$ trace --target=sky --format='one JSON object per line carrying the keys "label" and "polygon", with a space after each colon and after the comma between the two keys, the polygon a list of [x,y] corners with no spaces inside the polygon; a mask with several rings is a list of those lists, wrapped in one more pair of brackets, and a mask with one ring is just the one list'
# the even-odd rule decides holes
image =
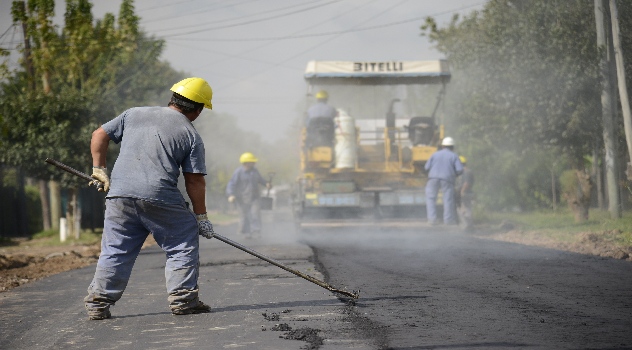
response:
{"label": "sky", "polygon": [[[134,4],[143,31],[158,38],[166,40],[167,45],[162,57],[176,69],[206,79],[214,89],[213,110],[237,119],[238,126],[245,130],[259,133],[264,140],[273,141],[283,137],[302,112],[306,90],[303,74],[309,60],[357,60],[368,61],[431,60],[444,58],[421,33],[420,27],[428,16],[434,17],[440,24],[448,23],[454,13],[466,14],[483,7],[484,0],[219,0],[136,0]],[[22,40],[20,29],[12,26],[10,14],[11,0],[0,0],[0,34],[5,33],[0,39],[0,47],[14,47]],[[95,18],[102,18],[107,11],[118,15],[120,0],[93,0],[93,13]],[[57,24],[62,25],[65,1],[56,0]],[[174,82],[165,82],[168,89]],[[15,66],[16,55],[11,58]]]}

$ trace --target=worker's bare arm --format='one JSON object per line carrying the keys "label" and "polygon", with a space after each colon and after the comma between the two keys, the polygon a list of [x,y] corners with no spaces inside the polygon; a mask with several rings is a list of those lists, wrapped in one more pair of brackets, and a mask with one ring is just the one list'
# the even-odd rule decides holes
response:
{"label": "worker's bare arm", "polygon": [[206,212],[205,200],[206,186],[205,179],[203,174],[195,173],[190,173],[184,172],[185,187],[188,195],[192,203],[194,214],[205,214]]}
{"label": "worker's bare arm", "polygon": [[93,166],[106,167],[106,156],[110,138],[103,128],[101,126],[92,133],[92,137],[90,147],[92,157],[93,161]]}

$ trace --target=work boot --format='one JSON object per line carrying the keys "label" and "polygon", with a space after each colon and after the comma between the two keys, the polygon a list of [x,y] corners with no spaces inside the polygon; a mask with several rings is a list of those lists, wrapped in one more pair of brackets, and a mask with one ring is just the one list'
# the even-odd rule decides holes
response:
{"label": "work boot", "polygon": [[111,317],[111,313],[109,309],[110,308],[106,308],[101,310],[97,309],[89,309],[87,310],[88,316],[90,320],[99,320],[110,319]]}
{"label": "work boot", "polygon": [[195,307],[179,308],[172,308],[171,311],[173,315],[186,315],[190,314],[209,313],[211,312],[211,307],[207,305],[200,301],[199,302]]}

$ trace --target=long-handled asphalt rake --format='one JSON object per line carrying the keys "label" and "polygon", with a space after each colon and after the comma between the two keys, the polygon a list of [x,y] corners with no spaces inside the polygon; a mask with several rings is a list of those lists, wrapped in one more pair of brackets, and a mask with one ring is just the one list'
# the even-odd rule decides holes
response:
{"label": "long-handled asphalt rake", "polygon": [[[325,282],[319,280],[313,277],[291,268],[275,260],[253,250],[244,246],[221,235],[215,234],[213,237],[223,242],[243,251],[269,263],[289,272],[295,275],[313,283],[334,293],[357,299],[359,298],[359,291],[350,292],[336,288]],[[83,179],[88,181],[95,186],[102,188],[103,184],[86,174],[53,159],[47,158],[46,162]]]}
{"label": "long-handled asphalt rake", "polygon": [[288,267],[275,260],[253,250],[244,246],[221,235],[215,234],[213,237],[223,242],[241,250],[267,262],[313,283],[334,293],[350,297],[354,299],[359,299],[359,291],[355,292],[350,292],[336,288],[325,282],[319,280],[311,276]]}

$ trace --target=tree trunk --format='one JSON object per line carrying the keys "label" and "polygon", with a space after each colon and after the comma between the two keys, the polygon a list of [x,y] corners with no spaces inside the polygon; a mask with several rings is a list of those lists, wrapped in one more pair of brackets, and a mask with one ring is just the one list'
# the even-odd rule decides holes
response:
{"label": "tree trunk", "polygon": [[565,197],[574,215],[576,222],[583,222],[589,219],[589,211],[591,198],[592,184],[591,178],[589,174],[583,171],[577,170],[576,173],[576,187],[574,191],[570,191],[564,194]]}
{"label": "tree trunk", "polygon": [[603,173],[602,164],[602,157],[601,148],[597,145],[594,146],[593,152],[592,177],[596,185],[597,207],[601,210],[605,209],[605,204],[603,184],[602,173]]}
{"label": "tree trunk", "polygon": [[59,221],[61,217],[62,208],[61,207],[61,194],[59,182],[51,180],[49,181],[50,199],[50,205],[51,227],[52,229],[59,230]]}
{"label": "tree trunk", "polygon": [[49,200],[49,194],[47,182],[46,180],[39,180],[38,183],[39,185],[40,199],[42,211],[42,220],[43,230],[47,231],[51,229],[50,205]]}
{"label": "tree trunk", "polygon": [[552,166],[551,171],[551,177],[552,183],[551,181],[552,198],[553,212],[557,211],[557,198],[556,179],[554,166]]}
{"label": "tree trunk", "polygon": [[17,177],[17,196],[16,200],[17,210],[17,234],[20,236],[25,236],[29,233],[28,222],[28,217],[26,200],[25,185],[25,178],[22,170],[18,168],[16,175]]}
{"label": "tree trunk", "polygon": [[76,227],[75,223],[76,219],[76,189],[68,189],[68,199],[66,209],[67,234],[68,237],[77,237]]}
{"label": "tree trunk", "polygon": [[604,147],[605,148],[604,159],[606,184],[608,200],[608,207],[611,214],[611,218],[621,218],[622,214],[620,204],[620,199],[618,191],[618,162],[616,146],[616,137],[614,117],[613,84],[613,54],[612,43],[607,39],[611,37],[609,22],[606,26],[607,16],[604,16],[608,8],[605,0],[595,0],[595,14],[597,34],[597,44],[599,48],[605,48],[601,54],[600,60],[602,91],[601,97]]}
{"label": "tree trunk", "polygon": [[78,194],[79,190],[80,189],[76,188],[72,191],[73,213],[73,217],[74,235],[75,239],[79,239],[80,237],[81,225],[81,210],[79,204]]}
{"label": "tree trunk", "polygon": [[629,101],[623,53],[620,35],[620,30],[616,0],[609,0],[611,19],[612,33],[612,37],[616,68],[618,86],[622,112],[623,116],[626,141],[628,153],[627,162],[623,163],[628,165],[626,173],[628,180],[632,180],[632,173],[629,171],[632,170],[632,112],[630,108]]}

